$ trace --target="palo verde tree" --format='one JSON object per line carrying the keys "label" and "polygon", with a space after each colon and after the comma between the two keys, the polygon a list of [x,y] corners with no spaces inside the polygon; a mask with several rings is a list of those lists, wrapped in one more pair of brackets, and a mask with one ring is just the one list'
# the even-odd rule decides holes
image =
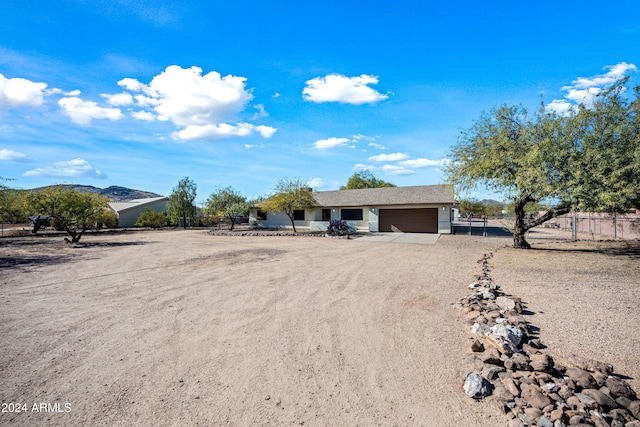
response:
{"label": "palo verde tree", "polygon": [[12,223],[27,222],[29,214],[26,203],[26,191],[12,188],[6,185],[6,182],[11,180],[0,177],[0,221]]}
{"label": "palo verde tree", "polygon": [[107,216],[110,210],[107,197],[95,193],[83,192],[67,186],[56,185],[44,188],[33,192],[28,195],[28,201],[31,211],[40,216],[47,216],[56,221],[59,225],[71,238],[71,243],[78,243],[86,231],[93,228]]}
{"label": "palo verde tree", "polygon": [[197,220],[197,212],[195,204],[195,200],[197,191],[197,185],[189,177],[185,177],[180,180],[169,196],[167,207],[168,215],[172,223],[179,224],[181,219],[183,224],[183,228],[186,229],[188,220],[194,221]]}
{"label": "palo verde tree", "polygon": [[261,208],[266,211],[275,213],[283,211],[290,219],[294,232],[297,232],[294,220],[295,211],[317,208],[317,203],[312,194],[312,190],[308,185],[307,181],[297,178],[292,179],[284,178],[279,181],[276,186],[273,193],[261,203]]}
{"label": "palo verde tree", "polygon": [[247,215],[252,207],[245,197],[231,187],[231,185],[223,188],[219,188],[214,191],[206,201],[206,210],[207,214],[226,218],[230,224],[230,230],[233,230],[238,217]]}
{"label": "palo verde tree", "polygon": [[[555,217],[578,209],[599,210],[623,210],[639,204],[640,167],[638,142],[638,87],[635,91],[635,101],[624,98],[624,80],[595,97],[588,105],[582,104],[563,117],[544,110],[544,104],[532,118],[522,107],[502,106],[482,115],[470,129],[463,131],[450,153],[451,162],[446,171],[449,180],[460,192],[483,185],[513,201],[515,217],[514,234],[514,248],[531,248],[525,237],[526,231]],[[549,206],[545,214],[527,222],[525,213],[527,204],[543,202]]]}
{"label": "palo verde tree", "polygon": [[560,197],[560,203],[550,211],[552,216],[568,213],[571,207],[562,197],[561,186],[565,175],[559,160],[569,154],[560,144],[556,144],[559,120],[554,116],[546,114],[542,108],[534,119],[530,118],[522,107],[504,105],[482,115],[469,130],[463,131],[450,153],[451,162],[447,166],[446,172],[449,180],[458,191],[472,190],[479,185],[484,185],[493,191],[503,193],[506,198],[513,200],[516,219],[514,229],[514,248],[530,248],[524,237],[530,225],[525,223],[525,205],[547,198]]}
{"label": "palo verde tree", "polygon": [[355,189],[374,188],[391,187],[395,187],[395,185],[380,179],[376,178],[372,172],[368,170],[362,170],[362,171],[354,173],[348,180],[346,185],[339,188],[342,190]]}
{"label": "palo verde tree", "polygon": [[470,199],[464,199],[459,201],[458,204],[459,211],[461,216],[465,217],[478,216],[482,216],[486,214],[486,207],[481,201],[477,199],[472,198]]}

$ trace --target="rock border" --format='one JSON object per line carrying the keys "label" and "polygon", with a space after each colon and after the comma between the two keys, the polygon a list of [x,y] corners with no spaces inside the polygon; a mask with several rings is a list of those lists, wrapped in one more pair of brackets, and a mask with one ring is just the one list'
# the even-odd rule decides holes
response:
{"label": "rock border", "polygon": [[636,393],[620,375],[615,374],[612,365],[574,355],[568,358],[566,367],[556,363],[537,335],[538,328],[528,322],[526,308],[521,298],[507,294],[491,278],[489,261],[497,250],[485,254],[478,262],[481,267],[481,274],[468,287],[474,291],[453,306],[460,310],[471,326],[471,333],[474,338],[471,348],[473,354],[468,358],[473,371],[466,374],[463,388],[466,394],[475,399],[491,398],[500,403],[503,411],[511,420],[511,427],[537,426],[544,427],[586,426],[607,427],[640,427],[640,401]]}
{"label": "rock border", "polygon": [[214,236],[248,237],[324,237],[338,239],[355,239],[362,235],[358,233],[353,233],[340,236],[336,235],[331,235],[323,231],[313,232],[306,231],[295,233],[291,231],[269,230],[254,230],[242,231],[220,230],[209,230],[207,234]]}

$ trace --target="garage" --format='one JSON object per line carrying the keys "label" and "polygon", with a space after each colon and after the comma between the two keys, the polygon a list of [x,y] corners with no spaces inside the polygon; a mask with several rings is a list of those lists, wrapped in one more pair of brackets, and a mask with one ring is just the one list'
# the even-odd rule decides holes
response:
{"label": "garage", "polygon": [[438,208],[417,208],[415,209],[379,209],[379,232],[385,232],[430,233],[438,233]]}

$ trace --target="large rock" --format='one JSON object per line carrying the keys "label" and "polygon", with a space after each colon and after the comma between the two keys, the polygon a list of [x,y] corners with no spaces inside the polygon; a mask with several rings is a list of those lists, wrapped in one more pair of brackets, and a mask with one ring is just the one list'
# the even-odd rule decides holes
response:
{"label": "large rock", "polygon": [[491,332],[491,328],[488,325],[480,323],[474,323],[471,329],[472,334],[476,336],[483,337],[484,337]]}
{"label": "large rock", "polygon": [[520,353],[514,353],[508,360],[504,361],[505,368],[514,371],[525,371],[529,369],[529,364],[527,358],[524,354]]}
{"label": "large rock", "polygon": [[511,342],[514,346],[518,346],[522,340],[523,334],[522,330],[514,325],[501,323],[503,324],[498,324],[492,327],[490,331],[489,336],[500,337],[504,338]]}
{"label": "large rock", "polygon": [[520,395],[520,389],[519,389],[517,384],[516,383],[512,378],[507,377],[502,379],[502,382],[506,389],[512,394],[517,397]]}
{"label": "large rock", "polygon": [[551,372],[553,368],[553,362],[551,358],[546,354],[539,353],[541,354],[531,354],[530,359],[530,364],[531,368],[535,371],[544,372]]}
{"label": "large rock", "polygon": [[565,374],[571,379],[575,382],[575,384],[583,388],[592,388],[596,386],[596,382],[594,378],[590,374],[590,373],[585,370],[577,368],[567,368]]}
{"label": "large rock", "polygon": [[588,358],[581,357],[574,355],[570,355],[567,361],[573,366],[580,369],[592,372],[600,372],[606,374],[611,374],[614,370],[612,365],[592,359]]}
{"label": "large rock", "polygon": [[618,397],[623,396],[633,400],[637,398],[634,390],[623,380],[614,376],[610,376],[606,379],[605,384],[606,386],[614,396]]}
{"label": "large rock", "polygon": [[496,298],[495,303],[502,309],[506,311],[510,311],[515,309],[516,303],[515,305],[515,301],[510,298],[504,296],[500,296]]}
{"label": "large rock", "polygon": [[614,409],[618,406],[616,402],[609,396],[599,390],[595,389],[583,389],[581,394],[588,396],[597,402],[601,407],[608,409]]}
{"label": "large rock", "polygon": [[534,387],[522,388],[521,396],[527,401],[530,406],[535,408],[542,409],[551,404],[551,400],[535,388]]}
{"label": "large rock", "polygon": [[506,323],[500,323],[491,327],[489,332],[486,336],[487,342],[496,348],[502,353],[507,354],[518,353],[518,346],[522,340],[523,334],[521,329],[513,325]]}
{"label": "large rock", "polygon": [[475,399],[479,399],[487,396],[491,394],[491,384],[485,378],[481,376],[476,373],[469,373],[467,376],[463,387],[466,394],[471,397]]}

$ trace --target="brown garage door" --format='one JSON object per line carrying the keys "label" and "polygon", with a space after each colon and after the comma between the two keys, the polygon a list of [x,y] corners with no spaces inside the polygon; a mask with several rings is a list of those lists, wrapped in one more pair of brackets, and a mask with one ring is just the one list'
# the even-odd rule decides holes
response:
{"label": "brown garage door", "polygon": [[438,212],[437,208],[421,208],[417,209],[380,209],[379,214],[379,232],[413,232],[434,233],[438,233]]}

